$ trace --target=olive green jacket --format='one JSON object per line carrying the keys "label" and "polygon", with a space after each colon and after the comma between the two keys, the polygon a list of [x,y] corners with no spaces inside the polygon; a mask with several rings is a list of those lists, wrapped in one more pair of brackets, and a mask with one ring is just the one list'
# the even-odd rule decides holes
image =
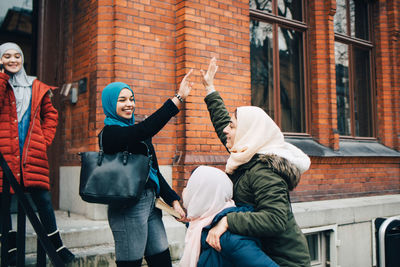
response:
{"label": "olive green jacket", "polygon": [[[300,178],[300,173],[297,168],[285,159],[275,155],[264,155],[256,154],[250,161],[238,167],[230,177],[234,185],[233,190],[234,194],[233,198],[237,204],[242,203],[251,205],[256,209],[252,212],[228,213],[227,218],[230,231],[237,234],[256,237],[260,239],[265,253],[273,259],[279,266],[296,267],[310,266],[310,258],[306,239],[296,222],[292,212],[289,196],[289,190],[292,190],[297,184]],[[210,116],[216,132],[222,143],[226,145],[226,137],[222,130],[227,126],[230,120],[229,114],[218,92],[214,92],[206,96],[205,101],[207,105]]]}

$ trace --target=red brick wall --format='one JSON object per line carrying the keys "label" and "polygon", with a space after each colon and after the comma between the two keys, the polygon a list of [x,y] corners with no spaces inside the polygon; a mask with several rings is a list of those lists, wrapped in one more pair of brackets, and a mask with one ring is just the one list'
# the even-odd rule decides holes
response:
{"label": "red brick wall", "polygon": [[339,149],[339,136],[337,132],[336,93],[335,61],[334,46],[333,18],[336,11],[336,4],[335,0],[323,1],[314,0],[316,1],[309,1],[308,14],[308,20],[310,27],[308,32],[309,42],[308,50],[309,54],[308,60],[310,65],[309,72],[310,99],[311,99],[310,133],[316,141],[323,145],[331,148],[335,150]]}
{"label": "red brick wall", "polygon": [[[223,169],[228,155],[214,132],[203,100],[205,93],[201,84],[198,69],[206,69],[210,58],[214,55],[218,60],[219,70],[214,84],[224,99],[229,111],[233,112],[237,106],[250,104],[249,0],[214,1],[202,0],[175,1],[139,0],[131,1],[123,0],[77,1],[66,1],[67,7],[64,12],[66,49],[65,70],[65,82],[76,81],[84,77],[88,77],[88,92],[79,95],[78,104],[72,105],[65,101],[62,111],[64,157],[61,165],[79,165],[75,152],[96,149],[97,134],[102,127],[104,117],[101,106],[101,91],[109,82],[122,81],[132,86],[137,101],[136,118],[141,120],[161,106],[164,101],[175,93],[181,79],[190,68],[194,68],[194,89],[187,100],[184,109],[154,138],[160,165],[173,165],[173,188],[181,192],[192,169],[201,164],[213,165]],[[333,22],[336,6],[335,0],[316,1],[307,1],[307,46],[309,101],[309,133],[315,141],[334,150],[339,149],[339,137],[337,133],[335,67]],[[293,201],[299,201],[400,193],[400,158],[313,157],[311,169],[305,173],[298,187],[293,194]],[[390,148],[399,149],[400,120],[399,116],[400,106],[399,47],[400,0],[375,1],[373,11],[375,66],[376,70],[374,84],[377,96],[377,139]]]}
{"label": "red brick wall", "polygon": [[400,171],[398,158],[390,158],[368,157],[364,158],[348,157],[312,157],[312,167],[302,177],[298,186],[291,195],[294,202],[301,201],[306,201],[355,197],[369,196],[387,194],[396,194],[400,193]]}
{"label": "red brick wall", "polygon": [[[400,99],[399,72],[399,24],[400,17],[398,9],[399,5],[399,1],[376,1],[374,8],[374,25],[376,52],[376,68],[377,106],[377,130],[379,140],[388,147],[399,149],[399,117],[400,113],[399,106]],[[397,11],[392,9],[397,7]]]}
{"label": "red brick wall", "polygon": [[[88,77],[88,92],[79,95],[78,104],[72,105],[65,101],[65,108],[62,113],[65,122],[63,138],[65,149],[63,165],[75,165],[79,162],[75,152],[87,150],[95,150],[97,146],[97,135],[103,126],[104,117],[101,105],[101,91],[109,83],[115,81],[121,81],[129,84],[134,91],[137,103],[136,110],[136,119],[141,120],[161,106],[168,97],[172,97],[176,90],[175,61],[175,8],[174,1],[150,1],[128,1],[119,1],[104,0],[100,1],[68,1],[68,8],[65,12],[66,26],[65,38],[67,43],[66,69],[65,78],[66,82],[76,81],[84,77]],[[172,119],[170,123],[159,133],[155,139],[160,164],[170,164],[175,153],[176,119]]]}
{"label": "red brick wall", "polygon": [[[105,69],[97,77],[97,109],[96,124],[98,130],[102,128],[104,117],[101,106],[101,91],[109,83],[115,81],[121,81],[129,84],[135,93],[136,105],[135,118],[140,121],[147,115],[149,115],[162,105],[168,98],[173,96],[176,90],[175,55],[175,8],[174,1],[154,1],[142,0],[140,1],[102,1],[105,3],[99,3],[98,50],[98,57],[103,60],[97,65]],[[175,138],[176,134],[176,118],[173,118],[154,139],[156,146],[158,159],[160,164],[171,164],[176,150]]]}
{"label": "red brick wall", "polygon": [[177,57],[177,76],[181,77],[190,67],[196,69],[195,89],[187,101],[183,117],[180,121],[179,136],[178,140],[179,148],[176,160],[174,164],[174,178],[173,185],[179,192],[184,187],[192,169],[196,166],[203,164],[221,165],[226,159],[226,151],[220,143],[210,122],[205,104],[203,100],[206,93],[199,79],[199,69],[207,70],[210,57],[215,56],[218,60],[219,71],[216,76],[215,85],[222,95],[229,111],[233,112],[235,108],[240,105],[250,104],[250,76],[249,25],[249,8],[247,0],[214,1],[193,1],[178,1],[176,13],[177,29],[176,49]]}
{"label": "red brick wall", "polygon": [[96,125],[93,122],[96,110],[95,106],[90,98],[93,89],[96,85],[96,81],[97,63],[98,59],[96,55],[96,36],[98,15],[96,1],[65,1],[63,18],[64,32],[65,64],[64,68],[65,70],[64,79],[65,83],[75,82],[84,77],[88,78],[88,89],[86,93],[80,94],[77,104],[72,105],[68,98],[63,99],[62,106],[62,110],[59,112],[62,135],[62,146],[64,154],[61,160],[61,165],[78,165],[78,159],[77,152],[94,149],[95,147],[92,136],[94,135]]}
{"label": "red brick wall", "polygon": [[400,112],[400,47],[400,1],[396,0],[388,1],[387,9],[388,19],[389,44],[390,69],[391,82],[393,106],[393,122],[394,124],[393,131],[394,138],[393,143],[393,147],[400,151],[400,118],[399,120]]}

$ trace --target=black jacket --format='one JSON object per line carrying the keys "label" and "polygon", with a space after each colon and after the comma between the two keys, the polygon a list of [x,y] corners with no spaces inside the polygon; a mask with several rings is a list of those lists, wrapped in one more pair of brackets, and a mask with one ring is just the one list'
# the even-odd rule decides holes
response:
{"label": "black jacket", "polygon": [[[142,151],[138,151],[139,143],[144,141],[148,146],[153,158],[153,163],[152,167],[157,170],[160,186],[160,195],[170,206],[174,200],[180,200],[179,196],[176,193],[168,184],[163,176],[160,172],[156,155],[151,139],[155,135],[167,124],[169,120],[179,112],[179,110],[169,98],[160,108],[145,120],[132,126],[124,127],[113,125],[105,126],[103,130],[103,149],[106,154],[111,154],[127,150],[132,153],[139,153]],[[156,186],[150,178],[146,187]]]}

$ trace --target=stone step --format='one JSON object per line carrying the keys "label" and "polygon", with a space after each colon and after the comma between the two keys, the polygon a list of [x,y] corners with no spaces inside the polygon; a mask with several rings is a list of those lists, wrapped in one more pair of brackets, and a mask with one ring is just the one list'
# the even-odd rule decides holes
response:
{"label": "stone step", "polygon": [[[77,248],[71,249],[71,250],[76,256],[75,260],[66,267],[116,267],[115,260],[114,245],[104,246],[97,246]],[[26,267],[36,267],[36,254],[32,253],[26,255],[25,264]],[[179,260],[172,254],[172,263],[174,267],[178,267]],[[176,251],[180,245],[172,243],[170,243],[170,251]],[[52,265],[47,257],[47,267],[51,267]],[[143,260],[142,266],[147,266],[146,262],[147,261]]]}
{"label": "stone step", "polygon": [[[80,215],[58,210],[59,211],[55,211],[58,226],[65,246],[70,249],[77,257],[71,266],[115,266],[115,259],[113,238],[107,220],[92,220]],[[164,214],[163,219],[167,234],[172,258],[174,262],[178,262],[183,251],[185,234],[186,229],[185,225],[177,221],[170,215]],[[33,229],[27,218],[26,237],[26,266],[35,266],[36,260],[36,251],[37,239]],[[16,229],[16,215],[13,215],[13,229]]]}

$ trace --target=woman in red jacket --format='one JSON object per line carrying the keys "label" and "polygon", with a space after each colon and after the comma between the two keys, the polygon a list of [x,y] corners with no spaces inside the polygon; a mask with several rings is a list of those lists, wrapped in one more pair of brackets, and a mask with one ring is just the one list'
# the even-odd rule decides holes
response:
{"label": "woman in red jacket", "polygon": [[[56,130],[58,115],[51,102],[50,95],[53,88],[39,81],[34,77],[26,75],[23,65],[24,59],[22,51],[16,43],[5,43],[0,46],[0,63],[2,67],[0,71],[0,150],[14,175],[25,191],[30,193],[31,197],[37,208],[40,219],[57,251],[65,263],[71,262],[75,257],[68,249],[63,246],[59,232],[57,228],[56,221],[49,191],[49,169],[47,155],[47,148],[53,140]],[[10,231],[8,237],[10,263],[16,260],[16,231]],[[2,184],[3,173],[0,167],[0,197],[3,191]],[[11,226],[11,217],[9,221]]]}

